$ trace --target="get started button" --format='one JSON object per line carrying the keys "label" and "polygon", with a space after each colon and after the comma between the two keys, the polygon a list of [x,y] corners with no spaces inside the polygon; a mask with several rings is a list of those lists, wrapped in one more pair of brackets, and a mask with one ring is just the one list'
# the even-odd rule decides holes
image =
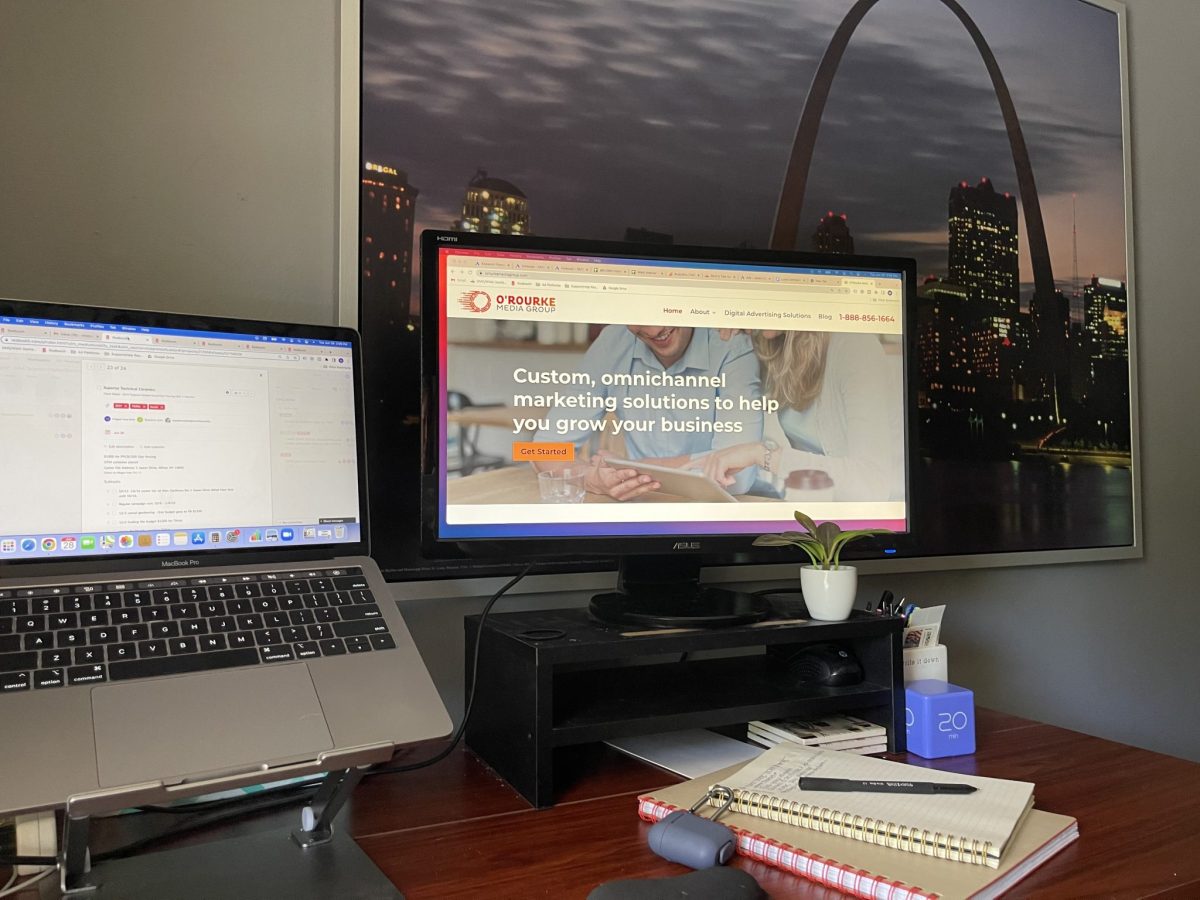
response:
{"label": "get started button", "polygon": [[512,459],[517,462],[558,461],[571,461],[575,459],[575,444],[568,442],[514,442],[512,446]]}

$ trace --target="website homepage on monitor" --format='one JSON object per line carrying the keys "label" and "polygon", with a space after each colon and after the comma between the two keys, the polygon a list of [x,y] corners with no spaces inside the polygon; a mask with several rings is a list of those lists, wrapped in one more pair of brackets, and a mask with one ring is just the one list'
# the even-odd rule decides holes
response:
{"label": "website homepage on monitor", "polygon": [[902,334],[903,272],[805,268],[745,263],[582,256],[440,247],[440,538],[463,540],[519,537],[737,535],[795,528],[794,510],[850,528],[906,530],[905,387]]}

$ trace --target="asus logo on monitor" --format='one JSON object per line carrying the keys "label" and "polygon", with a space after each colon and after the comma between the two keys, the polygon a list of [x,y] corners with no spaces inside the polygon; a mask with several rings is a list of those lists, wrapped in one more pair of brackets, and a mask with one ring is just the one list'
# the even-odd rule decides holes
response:
{"label": "asus logo on monitor", "polygon": [[200,565],[200,561],[196,559],[185,559],[181,560],[168,560],[160,561],[160,566],[164,568],[185,567],[197,566]]}
{"label": "asus logo on monitor", "polygon": [[675,542],[672,547],[673,550],[699,550],[701,545],[699,541],[688,541],[684,542]]}

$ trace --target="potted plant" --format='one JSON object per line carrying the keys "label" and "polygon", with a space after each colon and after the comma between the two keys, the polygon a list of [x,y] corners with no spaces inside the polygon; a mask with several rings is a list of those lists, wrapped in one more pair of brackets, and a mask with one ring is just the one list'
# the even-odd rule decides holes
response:
{"label": "potted plant", "polygon": [[857,589],[857,569],[852,565],[840,565],[840,553],[851,541],[875,534],[888,533],[889,529],[863,529],[843,531],[837,523],[829,521],[818,524],[804,513],[797,511],[794,517],[804,530],[761,535],[753,541],[756,546],[797,546],[808,555],[812,564],[801,566],[801,586],[805,604],[812,619],[828,621],[841,621],[848,618],[853,607]]}

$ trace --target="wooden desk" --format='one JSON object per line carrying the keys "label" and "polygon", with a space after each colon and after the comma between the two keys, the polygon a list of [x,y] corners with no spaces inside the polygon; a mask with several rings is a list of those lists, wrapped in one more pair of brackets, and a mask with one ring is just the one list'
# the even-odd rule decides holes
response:
{"label": "wooden desk", "polygon": [[[1035,781],[1038,807],[1079,818],[1080,839],[1024,881],[1015,892],[1020,897],[1200,897],[1200,765],[988,710],[980,710],[976,755],[938,761],[937,769]],[[635,794],[674,778],[611,752],[597,756],[594,769],[581,760],[580,775],[568,779],[559,805],[539,812],[519,804],[512,812],[500,809],[504,784],[488,785],[489,811],[466,818],[434,812],[441,793],[435,785],[412,801],[428,803],[427,823],[406,830],[382,831],[388,812],[355,806],[352,828],[362,847],[410,898],[487,896],[584,897],[597,883],[618,878],[673,875],[687,871],[653,855],[645,845],[647,826],[635,817]],[[739,860],[772,897],[831,898],[834,892],[755,862]],[[931,763],[909,754],[890,757],[924,766]],[[464,774],[475,769],[471,761],[462,760]],[[359,793],[382,789],[370,784]]]}
{"label": "wooden desk", "polygon": [[[558,805],[536,811],[467,751],[460,749],[434,767],[412,773],[371,778],[362,783],[339,822],[408,898],[582,898],[598,883],[619,878],[676,875],[687,871],[654,855],[646,847],[647,826],[636,817],[636,794],[678,779],[599,745],[563,757]],[[1038,807],[1078,817],[1081,837],[1019,885],[1013,896],[1042,898],[1111,897],[1200,898],[1200,765],[981,708],[975,755],[937,761],[939,769],[1034,781]],[[740,857],[736,864],[751,873],[772,897],[833,899],[835,892]],[[97,851],[178,821],[177,817],[150,814],[97,822]],[[201,834],[192,841],[277,829],[282,833],[296,826],[297,812],[290,809]],[[435,747],[412,749],[408,760],[421,759]],[[922,765],[934,765],[911,755],[890,757]]]}

